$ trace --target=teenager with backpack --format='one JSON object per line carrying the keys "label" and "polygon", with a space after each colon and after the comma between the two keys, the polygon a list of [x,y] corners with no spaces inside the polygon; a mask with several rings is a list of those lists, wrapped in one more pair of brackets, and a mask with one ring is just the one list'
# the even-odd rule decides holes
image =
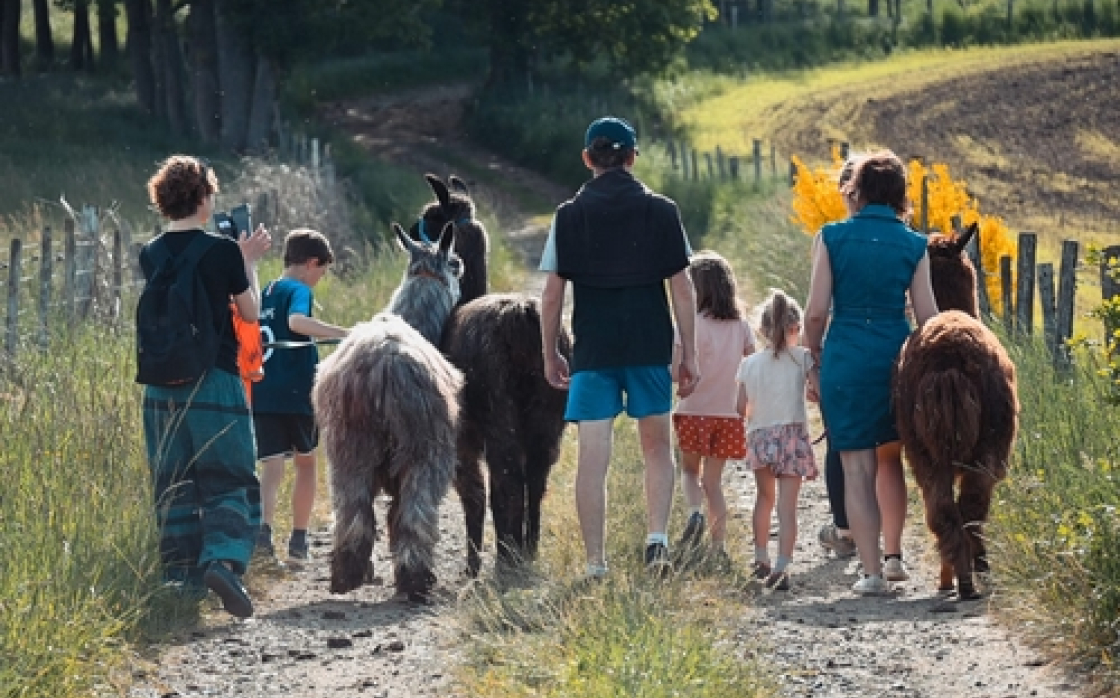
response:
{"label": "teenager with backpack", "polygon": [[263,226],[235,241],[203,230],[213,213],[219,184],[213,170],[198,158],[175,154],[162,163],[147,184],[150,201],[168,222],[165,231],[144,245],[139,258],[146,282],[137,309],[137,380],[144,385],[143,422],[165,577],[188,593],[209,589],[217,593],[228,613],[243,618],[253,615],[253,605],[241,581],[250,559],[261,514],[259,485],[255,472],[255,445],[250,414],[237,363],[238,344],[231,317],[231,299],[244,320],[252,322],[259,317],[259,288],[255,266],[272,242]]}

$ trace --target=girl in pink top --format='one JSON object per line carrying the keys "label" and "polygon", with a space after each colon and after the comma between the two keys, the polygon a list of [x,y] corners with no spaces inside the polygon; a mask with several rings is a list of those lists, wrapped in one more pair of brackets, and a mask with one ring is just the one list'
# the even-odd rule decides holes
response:
{"label": "girl in pink top", "polygon": [[[743,419],[736,413],[736,394],[735,373],[740,361],[754,351],[754,335],[739,306],[736,281],[730,263],[715,252],[706,249],[693,256],[690,263],[690,275],[695,289],[697,313],[695,328],[697,356],[701,371],[701,378],[693,393],[679,401],[673,415],[673,422],[682,456],[681,482],[689,517],[679,546],[684,549],[698,545],[706,526],[702,505],[706,499],[710,527],[711,548],[718,554],[724,554],[727,508],[721,485],[722,473],[727,459],[742,459],[747,451]],[[674,353],[673,374],[675,380],[680,351],[679,338]]]}
{"label": "girl in pink top", "polygon": [[[818,474],[807,425],[806,390],[809,373],[815,366],[809,349],[799,346],[802,313],[798,303],[776,289],[762,307],[760,331],[769,349],[743,360],[737,372],[738,390],[737,410],[747,421],[747,466],[754,471],[756,483],[756,500],[752,519],[755,551],[754,576],[765,581],[767,587],[779,590],[789,590],[788,567],[791,561],[797,534],[796,508],[802,479],[815,479]],[[778,557],[772,566],[767,549],[772,512],[775,505],[776,488],[779,526]]]}

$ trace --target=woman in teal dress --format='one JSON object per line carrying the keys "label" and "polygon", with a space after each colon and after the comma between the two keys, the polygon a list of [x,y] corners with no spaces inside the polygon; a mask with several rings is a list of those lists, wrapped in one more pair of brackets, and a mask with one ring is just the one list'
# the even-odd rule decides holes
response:
{"label": "woman in teal dress", "polygon": [[[857,593],[878,594],[890,589],[883,579],[879,539],[881,519],[876,489],[876,446],[898,440],[890,396],[893,365],[911,329],[906,313],[908,292],[915,319],[921,325],[938,312],[931,285],[925,237],[911,230],[900,218],[909,212],[905,166],[890,150],[864,157],[842,193],[851,200],[855,214],[845,221],[824,226],[820,234],[821,243],[815,246],[809,299],[807,304],[804,343],[818,360],[821,409],[828,417],[829,437],[842,459],[845,481],[845,498],[850,526],[862,563],[864,576],[852,587]],[[821,350],[826,328],[828,337]]]}

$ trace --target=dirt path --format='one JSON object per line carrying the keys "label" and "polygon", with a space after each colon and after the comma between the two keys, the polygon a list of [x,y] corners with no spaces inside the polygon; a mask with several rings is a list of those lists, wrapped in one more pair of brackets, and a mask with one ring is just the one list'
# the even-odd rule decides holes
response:
{"label": "dirt path", "polygon": [[[359,695],[383,698],[413,696],[455,696],[450,675],[461,655],[453,621],[457,595],[464,587],[461,507],[453,493],[441,507],[438,600],[420,609],[395,599],[383,542],[375,549],[375,570],[387,580],[340,597],[329,593],[326,561],[331,537],[326,529],[312,531],[312,563],[303,569],[260,568],[251,573],[250,582],[257,608],[255,618],[238,622],[211,605],[197,628],[165,643],[150,661],[134,665],[131,698],[249,697]],[[766,661],[780,671],[784,695],[844,698],[962,696],[981,698],[1055,698],[1081,695],[1076,684],[1013,639],[1010,629],[996,624],[983,601],[964,605],[951,612],[933,612],[942,602],[932,592],[936,571],[923,552],[929,538],[915,526],[906,537],[913,576],[892,599],[859,599],[850,592],[855,563],[828,557],[816,543],[816,532],[829,518],[823,482],[817,481],[803,489],[793,590],[758,595],[754,613],[738,622],[738,640],[764,638]],[[435,89],[391,99],[332,105],[327,113],[372,151],[405,165],[445,176],[455,170],[437,155],[442,150],[483,163],[496,177],[472,186],[481,207],[496,211],[506,230],[491,233],[509,236],[533,269],[546,231],[520,212],[499,183],[513,181],[556,203],[571,194],[466,143],[456,126],[467,87]],[[754,482],[741,467],[727,469],[736,529],[748,532]],[[748,562],[749,544],[742,535],[734,556]]]}

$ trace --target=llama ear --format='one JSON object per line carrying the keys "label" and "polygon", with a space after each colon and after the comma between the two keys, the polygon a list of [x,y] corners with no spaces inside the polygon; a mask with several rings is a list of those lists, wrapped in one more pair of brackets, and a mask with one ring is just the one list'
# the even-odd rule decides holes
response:
{"label": "llama ear", "polygon": [[439,238],[438,243],[441,254],[445,255],[445,256],[449,254],[454,242],[454,225],[451,221],[445,224]]}
{"label": "llama ear", "polygon": [[415,246],[414,242],[399,224],[394,222],[392,225],[395,235],[400,245],[404,250],[409,251]]}
{"label": "llama ear", "polygon": [[973,222],[967,229],[958,235],[954,243],[954,246],[958,252],[963,251],[978,232],[979,228],[979,222]]}
{"label": "llama ear", "polygon": [[470,196],[470,192],[466,183],[456,175],[453,174],[449,176],[448,182],[451,188],[465,195]]}
{"label": "llama ear", "polygon": [[447,186],[437,175],[430,174],[425,174],[425,178],[440,204],[444,209],[450,205],[450,193]]}

